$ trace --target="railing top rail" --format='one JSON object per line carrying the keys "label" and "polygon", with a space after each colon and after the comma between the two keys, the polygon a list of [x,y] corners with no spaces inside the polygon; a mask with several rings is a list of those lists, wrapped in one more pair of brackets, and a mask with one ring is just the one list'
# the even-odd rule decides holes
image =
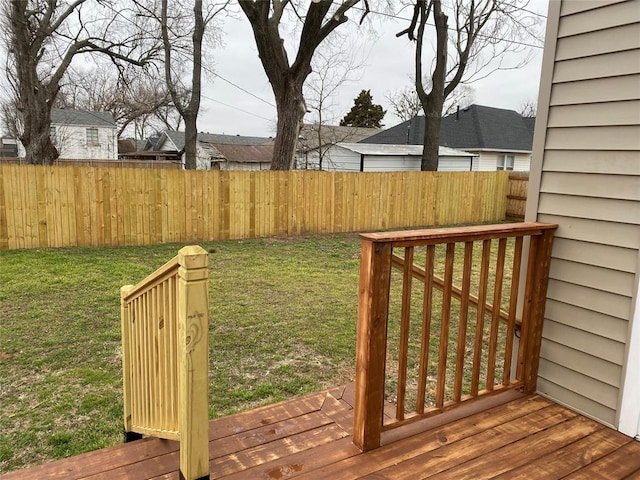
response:
{"label": "railing top rail", "polygon": [[524,223],[512,223],[506,224],[440,228],[399,231],[366,233],[360,234],[361,239],[377,243],[391,243],[396,247],[472,241],[519,236],[540,235],[546,230],[556,229],[559,225],[534,222],[526,222]]}
{"label": "railing top rail", "polygon": [[126,302],[134,298],[147,289],[152,286],[159,283],[177,271],[179,267],[179,257],[177,255],[151,274],[132,287],[122,287],[127,289],[122,292],[122,300]]}

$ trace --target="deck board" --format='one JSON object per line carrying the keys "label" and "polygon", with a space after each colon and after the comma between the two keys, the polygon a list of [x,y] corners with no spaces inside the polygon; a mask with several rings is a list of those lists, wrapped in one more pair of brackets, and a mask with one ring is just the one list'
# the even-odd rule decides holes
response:
{"label": "deck board", "polygon": [[[238,479],[347,479],[351,478],[400,479],[426,478],[433,479],[513,479],[522,478],[561,479],[598,478],[616,480],[640,477],[640,443],[538,395],[527,396],[512,390],[470,403],[436,416],[385,432],[382,447],[364,454],[352,444],[353,420],[353,385],[347,385],[273,405],[210,421],[210,458],[211,478]],[[141,440],[2,475],[0,480],[31,479],[139,479],[178,480],[179,446],[175,441],[146,438]]]}

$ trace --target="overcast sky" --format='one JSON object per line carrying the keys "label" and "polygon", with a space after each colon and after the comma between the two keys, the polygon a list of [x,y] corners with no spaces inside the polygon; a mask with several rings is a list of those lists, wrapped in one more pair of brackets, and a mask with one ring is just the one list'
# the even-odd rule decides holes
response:
{"label": "overcast sky", "polygon": [[[206,53],[213,56],[213,70],[220,76],[251,93],[247,93],[218,78],[206,73],[207,84],[203,92],[202,108],[198,123],[200,132],[235,134],[254,136],[273,136],[275,131],[276,111],[272,92],[258,56],[250,25],[240,12],[235,18],[226,19],[224,26],[224,46]],[[334,99],[334,114],[338,119],[345,115],[351,107],[354,99],[361,90],[370,89],[375,103],[379,103],[388,111],[383,121],[387,128],[399,123],[389,107],[386,95],[404,88],[409,84],[413,69],[414,46],[404,37],[396,38],[395,34],[408,26],[406,21],[372,14],[373,26],[377,32],[375,37],[368,33],[356,33],[363,57],[368,52],[364,67],[356,73],[357,80],[343,84]],[[471,84],[475,91],[475,103],[490,106],[517,110],[523,101],[537,99],[542,56],[542,48],[532,48],[533,58],[526,66],[516,70],[495,71],[490,77]],[[547,11],[547,0],[533,0],[527,8],[544,16]],[[544,18],[540,18],[543,22],[539,30],[544,33]],[[408,17],[410,12],[404,11],[399,16]],[[260,102],[252,94],[264,100]]]}

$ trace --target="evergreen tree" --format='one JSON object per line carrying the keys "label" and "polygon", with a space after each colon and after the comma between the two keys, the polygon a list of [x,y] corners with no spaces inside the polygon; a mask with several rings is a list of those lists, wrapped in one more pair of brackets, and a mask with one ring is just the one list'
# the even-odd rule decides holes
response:
{"label": "evergreen tree", "polygon": [[353,107],[351,109],[340,122],[341,126],[380,128],[383,126],[381,122],[386,112],[381,105],[373,104],[372,98],[370,90],[362,90],[359,95],[355,98]]}

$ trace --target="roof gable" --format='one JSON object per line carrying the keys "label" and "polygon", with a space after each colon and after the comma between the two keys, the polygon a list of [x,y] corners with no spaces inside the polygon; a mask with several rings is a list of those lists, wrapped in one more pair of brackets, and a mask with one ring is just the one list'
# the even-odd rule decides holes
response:
{"label": "roof gable", "polygon": [[51,123],[54,125],[71,125],[93,127],[116,128],[116,124],[111,113],[109,112],[96,112],[84,110],[70,109],[51,109]]}

